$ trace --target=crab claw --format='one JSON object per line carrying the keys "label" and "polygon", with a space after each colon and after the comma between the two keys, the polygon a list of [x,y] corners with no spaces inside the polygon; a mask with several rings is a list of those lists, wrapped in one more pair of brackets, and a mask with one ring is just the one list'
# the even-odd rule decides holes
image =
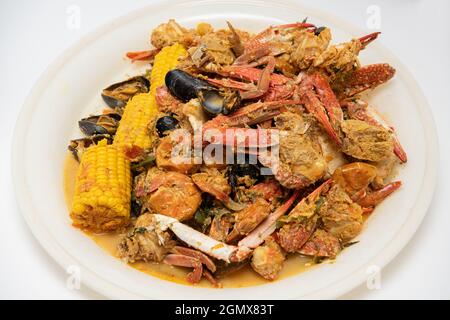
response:
{"label": "crab claw", "polygon": [[247,258],[251,254],[252,250],[246,247],[240,246],[233,246],[216,240],[186,225],[171,217],[159,214],[153,214],[162,231],[169,229],[182,241],[194,248],[210,256],[228,263],[241,261]]}
{"label": "crab claw", "polygon": [[343,120],[343,113],[338,101],[327,80],[323,76],[318,73],[315,73],[310,75],[306,75],[303,79],[300,85],[300,95],[304,103],[305,107],[322,125],[330,137],[339,145],[341,145],[341,138],[339,137],[340,125]]}
{"label": "crab claw", "polygon": [[398,189],[399,189],[401,185],[401,181],[396,181],[391,183],[390,183],[378,190],[369,193],[363,197],[359,199],[358,199],[357,203],[363,207],[373,207],[380,203],[381,202],[392,193]]}
{"label": "crab claw", "polygon": [[358,40],[361,42],[363,50],[369,43],[370,43],[376,39],[377,39],[378,35],[382,33],[380,32],[374,32],[359,38]]}
{"label": "crab claw", "polygon": [[375,64],[364,66],[360,68],[355,71],[347,78],[345,82],[342,87],[338,87],[339,95],[346,98],[354,96],[364,91],[369,89],[373,89],[378,86],[390,80],[394,76],[396,71],[393,67],[386,63],[381,64]]}

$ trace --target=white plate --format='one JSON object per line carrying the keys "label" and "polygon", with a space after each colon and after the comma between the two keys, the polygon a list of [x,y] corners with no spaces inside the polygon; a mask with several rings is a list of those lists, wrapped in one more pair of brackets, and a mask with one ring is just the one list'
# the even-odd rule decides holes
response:
{"label": "white plate", "polygon": [[399,136],[409,156],[409,162],[400,170],[399,177],[404,183],[403,187],[379,206],[370,218],[359,238],[360,243],[345,250],[334,264],[323,264],[308,272],[262,286],[219,290],[184,286],[154,278],[129,267],[106,253],[88,238],[71,226],[63,194],[63,164],[68,141],[75,133],[77,119],[103,105],[100,98],[100,90],[110,84],[136,72],[139,67],[122,58],[126,51],[140,50],[148,48],[150,30],[172,17],[183,25],[192,26],[197,22],[205,21],[221,27],[225,27],[225,20],[230,20],[238,27],[255,31],[261,30],[269,25],[297,21],[308,15],[310,22],[331,27],[335,41],[343,41],[363,34],[363,32],[325,13],[285,1],[206,1],[160,2],[134,12],[114,21],[83,38],[55,61],[40,79],[26,101],[16,127],[13,154],[13,170],[15,189],[20,207],[33,233],[50,255],[64,268],[72,265],[81,268],[82,283],[110,298],[165,298],[169,299],[260,298],[335,298],[365,281],[371,266],[383,267],[406,245],[418,227],[427,210],[434,189],[438,154],[434,124],[422,92],[405,67],[377,41],[361,54],[363,63],[388,62],[398,70],[395,78],[386,86],[376,89],[371,96],[371,102],[385,114],[397,128]]}

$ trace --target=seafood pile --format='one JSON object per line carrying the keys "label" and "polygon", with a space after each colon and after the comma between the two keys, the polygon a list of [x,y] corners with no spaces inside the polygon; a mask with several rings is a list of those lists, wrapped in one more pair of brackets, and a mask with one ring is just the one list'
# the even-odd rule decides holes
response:
{"label": "seafood pile", "polygon": [[[237,29],[229,21],[226,28],[217,30],[207,23],[199,23],[195,29],[188,29],[170,19],[153,30],[150,38],[152,50],[126,53],[128,58],[148,64],[149,72],[112,85],[103,90],[102,97],[108,106],[102,114],[80,119],[79,127],[86,137],[70,141],[69,149],[80,163],[72,218],[75,226],[95,232],[125,232],[118,247],[119,256],[128,264],[138,261],[162,263],[189,269],[187,280],[195,285],[203,278],[220,287],[220,279],[248,264],[260,276],[270,281],[277,279],[285,261],[295,254],[309,257],[312,264],[336,258],[340,252],[350,245],[362,230],[366,219],[378,204],[401,186],[401,181],[392,181],[399,166],[408,160],[393,127],[365,100],[370,91],[390,80],[396,70],[386,63],[361,65],[358,57],[380,34],[374,33],[339,44],[331,44],[331,30],[305,21],[270,27],[257,34]],[[145,134],[144,140],[136,137]]]}

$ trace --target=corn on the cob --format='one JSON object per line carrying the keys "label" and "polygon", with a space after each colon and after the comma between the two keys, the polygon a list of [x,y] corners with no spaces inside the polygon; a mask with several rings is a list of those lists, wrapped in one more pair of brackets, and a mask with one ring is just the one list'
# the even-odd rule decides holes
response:
{"label": "corn on the cob", "polygon": [[138,152],[150,148],[151,142],[147,127],[150,122],[157,112],[157,106],[155,96],[157,87],[163,85],[165,76],[168,71],[176,67],[180,58],[186,55],[186,51],[181,44],[175,44],[171,46],[163,48],[155,57],[154,64],[151,73],[151,84],[149,93],[141,94],[135,96],[127,103],[113,143],[124,147],[127,155],[131,158]]}
{"label": "corn on the cob", "polygon": [[82,156],[80,166],[78,170],[72,209],[71,216],[74,226],[94,232],[106,232],[115,230],[128,224],[130,218],[131,182],[130,161],[124,154],[122,149],[114,145],[107,145],[106,140],[101,140],[98,145],[90,147]]}

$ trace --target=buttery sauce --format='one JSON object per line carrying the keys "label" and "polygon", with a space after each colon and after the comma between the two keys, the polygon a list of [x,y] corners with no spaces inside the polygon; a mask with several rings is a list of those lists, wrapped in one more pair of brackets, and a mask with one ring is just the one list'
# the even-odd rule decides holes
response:
{"label": "buttery sauce", "polygon": [[[137,262],[129,265],[138,270],[164,280],[170,281],[182,284],[190,285],[186,280],[186,274],[193,270],[187,268],[175,267],[163,263],[141,262]],[[252,270],[249,265],[239,270],[219,279],[224,288],[232,288],[243,287],[267,284],[268,282]],[[74,191],[76,174],[79,165],[69,152],[66,158],[64,168],[64,190],[66,203],[70,211]],[[279,280],[299,273],[305,271],[313,266],[311,259],[297,255],[292,255],[287,257],[283,268],[279,275]],[[97,234],[86,232],[84,233],[93,240],[98,245],[114,257],[118,259],[117,246],[123,234],[116,233],[106,234]],[[211,285],[207,280],[203,279],[197,286],[204,287],[211,287]]]}

